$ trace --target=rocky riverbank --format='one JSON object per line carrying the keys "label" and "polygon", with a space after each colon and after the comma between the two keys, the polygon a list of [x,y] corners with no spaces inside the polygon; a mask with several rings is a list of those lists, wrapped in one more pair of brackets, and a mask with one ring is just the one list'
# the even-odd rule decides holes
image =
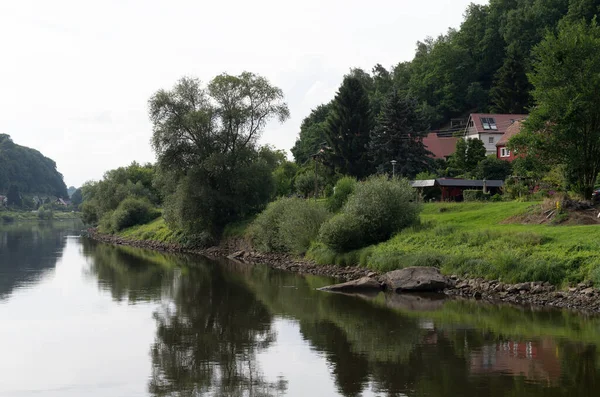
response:
{"label": "rocky riverbank", "polygon": [[[559,290],[549,283],[533,282],[514,284],[509,284],[496,280],[472,279],[453,276],[447,278],[447,284],[442,293],[450,297],[457,297],[482,300],[492,303],[504,302],[514,304],[574,309],[589,312],[600,313],[600,290],[593,287],[591,283],[582,283],[564,290]],[[331,277],[343,281],[350,281],[368,277],[383,285],[387,282],[385,275],[360,267],[343,267],[332,265],[318,265],[312,261],[286,254],[261,253],[253,251],[243,240],[230,240],[220,246],[203,249],[189,249],[176,244],[168,244],[152,241],[129,240],[118,236],[101,234],[93,229],[88,229],[87,236],[95,240],[111,244],[131,246],[161,251],[197,254],[215,258],[220,257],[225,257],[252,265],[257,264],[265,264],[273,268],[299,273]]]}

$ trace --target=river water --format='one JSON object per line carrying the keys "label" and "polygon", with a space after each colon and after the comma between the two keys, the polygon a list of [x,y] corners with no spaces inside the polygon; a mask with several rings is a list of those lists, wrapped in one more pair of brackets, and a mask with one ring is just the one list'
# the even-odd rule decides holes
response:
{"label": "river water", "polygon": [[573,313],[398,295],[350,296],[315,291],[332,280],[311,276],[301,276],[254,266],[100,244],[78,236],[76,223],[58,222],[47,224],[0,225],[0,396],[408,396],[597,396],[600,389],[600,319]]}

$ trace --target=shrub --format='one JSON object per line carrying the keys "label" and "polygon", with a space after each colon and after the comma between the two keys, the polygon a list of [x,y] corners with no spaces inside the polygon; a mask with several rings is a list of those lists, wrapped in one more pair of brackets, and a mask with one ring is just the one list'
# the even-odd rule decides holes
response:
{"label": "shrub", "polygon": [[329,210],[333,212],[337,212],[344,206],[348,199],[348,198],[354,191],[357,183],[356,179],[346,176],[337,181],[332,195],[329,197],[327,205]]}
{"label": "shrub", "polygon": [[416,200],[415,193],[407,180],[403,179],[388,180],[386,176],[376,176],[356,185],[355,191],[348,199],[341,212],[322,225],[319,235],[321,241],[334,250],[342,252],[360,248],[389,239],[393,234],[418,221],[418,217],[421,207]]}
{"label": "shrub", "polygon": [[132,226],[148,223],[160,216],[160,211],[154,208],[147,199],[143,199],[130,197],[124,200],[118,205],[117,209],[112,212],[107,213],[101,218],[99,227],[101,231],[111,233],[117,232]]}
{"label": "shrub", "polygon": [[53,210],[51,205],[43,205],[38,209],[37,214],[39,219],[42,220],[51,220],[53,217]]}
{"label": "shrub", "polygon": [[[314,196],[315,190],[315,178],[314,173],[310,172],[306,172],[296,176],[294,184],[296,191],[304,197]],[[317,182],[319,191],[317,194],[318,196],[321,190],[322,191],[326,182],[324,178],[319,175],[317,178]]]}
{"label": "shrub", "polygon": [[316,237],[322,224],[328,219],[329,213],[322,204],[313,201],[297,198],[281,198],[269,204],[265,210],[259,214],[249,228],[248,235],[254,247],[260,251],[269,252],[288,252],[299,254],[306,252],[312,242]]}
{"label": "shrub", "polygon": [[490,199],[490,195],[489,193],[485,193],[481,190],[464,190],[463,193],[463,198],[465,202],[482,201],[486,201]]}

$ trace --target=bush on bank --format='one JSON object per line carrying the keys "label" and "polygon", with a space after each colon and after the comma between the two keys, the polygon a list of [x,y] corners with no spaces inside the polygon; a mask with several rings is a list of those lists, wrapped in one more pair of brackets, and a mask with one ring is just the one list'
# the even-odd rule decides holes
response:
{"label": "bush on bank", "polygon": [[344,252],[357,249],[389,239],[392,235],[406,227],[418,222],[421,205],[417,202],[415,192],[406,179],[397,178],[390,180],[384,176],[376,176],[356,185],[355,190],[339,213],[322,225],[318,238],[330,248],[339,252]]}
{"label": "bush on bank", "polygon": [[114,211],[105,214],[100,221],[99,226],[99,230],[104,233],[115,233],[135,225],[145,224],[155,219],[161,215],[160,211],[153,207],[148,200],[139,198],[129,197],[122,201]]}
{"label": "bush on bank", "polygon": [[338,212],[346,203],[350,195],[353,194],[357,183],[355,178],[346,176],[337,181],[332,195],[328,199],[327,204],[330,211],[334,212]]}
{"label": "bush on bank", "polygon": [[298,198],[281,198],[269,204],[265,210],[259,214],[249,227],[248,236],[256,249],[265,252],[288,252],[298,254],[302,254],[306,252],[311,242],[315,239],[322,224],[329,218],[330,214],[322,203]]}

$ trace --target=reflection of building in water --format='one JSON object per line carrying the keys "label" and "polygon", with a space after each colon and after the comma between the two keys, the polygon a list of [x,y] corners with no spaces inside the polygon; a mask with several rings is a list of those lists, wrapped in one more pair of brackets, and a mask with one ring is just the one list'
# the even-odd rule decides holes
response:
{"label": "reflection of building in water", "polygon": [[521,375],[530,380],[545,380],[549,383],[560,379],[561,371],[557,348],[555,344],[552,340],[544,340],[540,341],[506,341],[484,346],[479,350],[471,354],[470,364],[471,374],[477,375],[481,374],[498,373],[513,375]]}

